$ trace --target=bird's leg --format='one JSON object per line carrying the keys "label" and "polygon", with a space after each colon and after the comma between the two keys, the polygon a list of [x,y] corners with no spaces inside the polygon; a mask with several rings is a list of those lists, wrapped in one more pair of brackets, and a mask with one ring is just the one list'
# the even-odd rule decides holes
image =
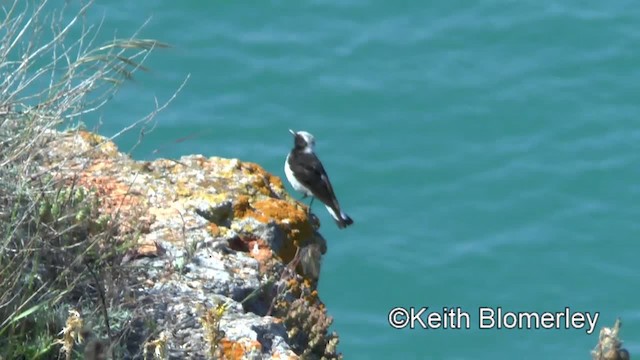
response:
{"label": "bird's leg", "polygon": [[308,208],[308,214],[312,213],[311,212],[312,205],[315,198],[316,197],[312,197]]}

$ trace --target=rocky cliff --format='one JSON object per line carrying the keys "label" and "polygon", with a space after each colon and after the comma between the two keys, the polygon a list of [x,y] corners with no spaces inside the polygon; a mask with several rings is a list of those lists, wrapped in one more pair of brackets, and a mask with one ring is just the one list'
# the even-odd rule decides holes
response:
{"label": "rocky cliff", "polygon": [[[85,337],[93,338],[85,350],[88,357],[95,357],[117,339],[123,357],[171,358],[280,359],[339,358],[337,334],[328,332],[331,321],[316,290],[321,257],[327,251],[326,242],[318,232],[319,224],[308,216],[307,207],[289,196],[280,179],[254,163],[199,155],[186,156],[176,160],[135,161],[118,150],[115,144],[98,135],[84,131],[53,133],[43,144],[40,163],[44,172],[68,189],[95,197],[97,206],[92,217],[100,219],[87,225],[89,235],[107,229],[111,235],[95,245],[99,252],[113,252],[111,268],[98,271],[95,308],[75,306],[68,317],[78,322],[91,312],[103,314],[109,335],[102,337],[85,330]],[[73,339],[72,321],[67,320],[66,332]],[[91,262],[91,256],[86,255],[83,260]],[[84,328],[92,328],[85,320]]]}

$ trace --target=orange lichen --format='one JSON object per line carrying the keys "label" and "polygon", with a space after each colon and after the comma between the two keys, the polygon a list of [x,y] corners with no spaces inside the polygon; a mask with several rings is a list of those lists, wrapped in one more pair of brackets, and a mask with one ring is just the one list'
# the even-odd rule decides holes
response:
{"label": "orange lichen", "polygon": [[121,182],[110,176],[95,176],[90,173],[79,174],[78,184],[87,188],[96,190],[102,202],[102,210],[106,213],[110,214],[119,211],[125,211],[130,208],[137,207],[145,201],[141,196],[132,194],[130,190],[130,186]]}
{"label": "orange lichen", "polygon": [[85,173],[96,175],[96,174],[106,172],[114,168],[114,163],[112,159],[101,159],[97,160],[94,160],[86,170]]}
{"label": "orange lichen", "polygon": [[93,147],[98,147],[101,152],[106,155],[114,156],[118,153],[118,149],[116,145],[111,141],[97,134],[86,131],[78,131],[78,135],[89,145]]}
{"label": "orange lichen", "polygon": [[[241,195],[236,198],[233,206],[234,218],[240,218],[244,217],[248,215],[250,216],[254,215],[253,213],[249,214],[251,210],[250,198],[245,195]],[[256,219],[259,220],[261,219]]]}
{"label": "orange lichen", "polygon": [[118,228],[120,233],[128,233],[134,231],[148,232],[151,223],[155,221],[154,217],[148,213],[148,207],[146,199],[139,194],[134,194],[131,190],[130,186],[110,176],[101,176],[88,171],[77,174],[75,179],[67,179],[68,185],[80,186],[95,191],[96,195],[100,200],[100,213],[111,216],[112,219],[118,219]]}
{"label": "orange lichen", "polygon": [[253,206],[256,210],[271,219],[275,220],[276,222],[285,233],[288,241],[284,243],[278,254],[285,264],[289,262],[294,258],[298,247],[302,246],[305,240],[312,236],[314,230],[308,219],[306,212],[293,204],[283,200],[275,199],[269,199],[256,202]]}
{"label": "orange lichen", "polygon": [[286,201],[278,199],[269,198],[269,199],[257,201],[253,204],[253,208],[268,217],[280,222],[287,220],[292,223],[308,222],[306,213],[294,205]]}
{"label": "orange lichen", "polygon": [[306,212],[299,207],[289,202],[283,200],[272,198],[257,201],[252,204],[248,196],[239,196],[236,200],[234,206],[234,214],[236,218],[251,217],[261,222],[266,223],[273,220],[285,233],[288,240],[279,251],[278,256],[285,262],[291,261],[294,257],[298,248],[302,245],[305,240],[312,236],[313,232],[313,228],[309,221]]}
{"label": "orange lichen", "polygon": [[[309,306],[314,306],[319,308],[317,309],[323,309],[324,305],[320,300],[318,292],[310,279],[305,278],[300,281],[296,278],[292,278],[286,282],[286,291],[291,293],[294,298],[303,298]],[[289,303],[284,299],[276,303],[276,307],[277,306],[283,309],[288,309]]]}
{"label": "orange lichen", "polygon": [[94,146],[104,141],[104,138],[94,133],[82,130],[80,130],[79,132],[78,130],[78,135],[83,139],[90,145]]}
{"label": "orange lichen", "polygon": [[211,235],[215,237],[219,235],[220,234],[220,230],[218,226],[215,223],[211,222],[208,226],[209,232]]}
{"label": "orange lichen", "polygon": [[136,251],[136,255],[142,257],[153,257],[158,256],[161,251],[161,249],[156,241],[150,240],[143,240],[138,242]]}
{"label": "orange lichen", "polygon": [[289,288],[293,288],[297,286],[298,286],[298,282],[296,278],[292,278],[288,280],[287,284]]}
{"label": "orange lichen", "polygon": [[259,342],[255,340],[239,341],[232,341],[227,338],[223,338],[220,342],[220,345],[222,349],[223,359],[232,360],[238,360],[242,359],[244,355],[250,352],[254,351],[261,352],[262,346]]}

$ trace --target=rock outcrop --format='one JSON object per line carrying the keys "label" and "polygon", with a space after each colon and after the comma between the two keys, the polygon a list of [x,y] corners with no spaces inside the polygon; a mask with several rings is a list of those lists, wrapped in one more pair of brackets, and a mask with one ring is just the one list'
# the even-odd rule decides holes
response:
{"label": "rock outcrop", "polygon": [[[54,133],[43,149],[43,170],[69,187],[86,189],[98,198],[100,215],[112,228],[114,244],[101,246],[105,249],[115,246],[124,250],[118,266],[126,270],[126,285],[115,288],[104,281],[105,298],[121,300],[104,305],[110,313],[112,331],[120,338],[129,358],[140,358],[144,355],[160,358],[290,359],[339,358],[337,334],[327,332],[331,321],[316,291],[321,257],[327,251],[326,242],[318,232],[319,223],[308,216],[308,208],[287,194],[280,179],[254,163],[231,159],[193,155],[174,160],[136,161],[119,151],[113,142],[85,130]],[[97,339],[107,344],[115,339]],[[118,310],[127,315],[117,319]]]}

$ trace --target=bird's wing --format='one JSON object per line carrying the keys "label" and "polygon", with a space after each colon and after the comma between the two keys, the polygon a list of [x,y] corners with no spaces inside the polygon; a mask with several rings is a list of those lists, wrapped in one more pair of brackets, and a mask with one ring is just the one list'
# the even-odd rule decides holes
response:
{"label": "bird's wing", "polygon": [[314,196],[326,204],[329,204],[339,208],[330,180],[322,164],[315,154],[311,153],[300,153],[296,163],[299,164],[295,170],[298,180],[309,189],[314,191]]}

